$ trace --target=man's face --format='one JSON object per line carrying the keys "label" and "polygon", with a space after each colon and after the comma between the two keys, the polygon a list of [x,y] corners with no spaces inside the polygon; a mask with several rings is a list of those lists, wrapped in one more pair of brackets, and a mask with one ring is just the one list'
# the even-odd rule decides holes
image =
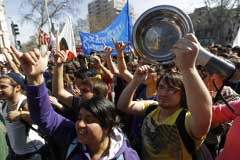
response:
{"label": "man's face", "polygon": [[12,85],[10,80],[6,78],[0,78],[0,99],[6,100],[11,99],[14,94],[16,89],[15,88],[17,87]]}
{"label": "man's face", "polygon": [[157,89],[157,93],[158,101],[160,107],[166,109],[175,109],[179,107],[181,99],[181,93],[180,88],[174,88],[168,85],[167,84],[164,80],[161,80],[158,85]]}
{"label": "man's face", "polygon": [[94,95],[93,90],[92,92],[92,87],[89,85],[84,85],[82,84],[79,86],[80,94],[81,99],[86,100],[91,99]]}
{"label": "man's face", "polygon": [[224,80],[224,78],[219,74],[215,74],[217,73],[211,74],[206,70],[206,68],[201,67],[197,66],[197,69],[200,76],[208,89],[212,96],[213,95],[215,94],[212,94],[216,92],[216,88],[215,88],[213,80],[214,81],[215,81],[216,84],[219,89],[222,85]]}
{"label": "man's face", "polygon": [[81,87],[82,79],[78,78],[75,79],[75,84],[78,89]]}
{"label": "man's face", "polygon": [[224,80],[224,78],[218,74],[208,74],[208,75],[204,80],[204,82],[210,93],[210,95],[215,96],[215,95],[217,91],[215,86],[214,83],[214,81],[216,85],[219,89],[222,85]]}

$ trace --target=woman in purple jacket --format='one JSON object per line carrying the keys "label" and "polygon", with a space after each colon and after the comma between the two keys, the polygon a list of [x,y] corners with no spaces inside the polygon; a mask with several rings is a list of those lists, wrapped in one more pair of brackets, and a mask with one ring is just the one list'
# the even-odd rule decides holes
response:
{"label": "woman in purple jacket", "polygon": [[78,121],[75,123],[69,120],[56,113],[52,108],[48,97],[48,93],[44,82],[43,73],[47,66],[48,58],[50,53],[48,52],[42,57],[40,54],[39,50],[35,49],[30,52],[22,53],[13,48],[13,52],[17,55],[21,63],[21,67],[27,77],[28,86],[27,89],[27,93],[29,108],[32,120],[39,125],[40,129],[47,134],[55,137],[60,143],[64,143],[69,146],[67,153],[66,160],[95,160],[99,159],[104,160],[139,160],[137,153],[130,147],[124,135],[118,126],[118,120],[116,112],[116,109],[113,104],[104,98],[96,97],[90,100],[84,101],[79,106]]}

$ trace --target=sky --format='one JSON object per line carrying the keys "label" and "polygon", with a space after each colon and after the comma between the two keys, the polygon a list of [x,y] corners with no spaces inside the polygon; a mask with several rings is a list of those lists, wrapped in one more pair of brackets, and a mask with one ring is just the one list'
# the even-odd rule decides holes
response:
{"label": "sky", "polygon": [[[195,8],[203,7],[204,5],[204,1],[202,0],[129,0],[129,4],[133,6],[135,13],[137,17],[140,15],[145,11],[150,8],[158,5],[172,5],[177,7],[183,10],[184,12],[189,13],[193,12]],[[32,25],[28,23],[29,24],[22,24],[22,15],[21,13],[25,11],[21,9],[21,4],[22,0],[4,0],[6,17],[6,18],[10,28],[10,26],[11,21],[18,24],[19,26],[20,34],[17,39],[21,41],[23,43],[29,40],[29,37],[35,34],[36,32],[36,28]],[[87,17],[87,4],[94,0],[80,0],[79,9],[80,7],[79,17],[83,18],[83,19]]]}

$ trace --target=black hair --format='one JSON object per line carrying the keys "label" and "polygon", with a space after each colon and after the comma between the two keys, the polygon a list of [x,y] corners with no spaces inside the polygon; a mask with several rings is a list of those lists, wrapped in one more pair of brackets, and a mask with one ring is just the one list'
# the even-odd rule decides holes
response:
{"label": "black hair", "polygon": [[103,97],[99,96],[96,96],[88,100],[83,100],[79,105],[79,112],[81,107],[85,109],[92,114],[99,120],[100,124],[100,126],[104,128],[109,130],[109,132],[115,127],[119,127],[120,125],[120,117],[119,117],[117,109],[113,103],[107,99]]}
{"label": "black hair", "polygon": [[64,46],[64,47],[67,51],[69,49],[68,46],[67,42],[65,38],[62,38],[60,41],[60,46]]}
{"label": "black hair", "polygon": [[94,50],[92,50],[89,55],[91,56],[92,55],[98,53]]}
{"label": "black hair", "polygon": [[74,73],[77,69],[75,65],[74,65],[72,61],[70,62],[65,63],[64,68],[64,72],[69,73]]}
{"label": "black hair", "polygon": [[83,80],[88,78],[91,77],[95,77],[96,75],[96,70],[90,69],[80,69],[82,70],[78,70],[74,72],[74,76],[79,79]]}
{"label": "black hair", "polygon": [[93,93],[97,96],[107,97],[108,93],[108,87],[106,83],[107,82],[105,82],[98,78],[94,77],[95,78],[91,78],[93,86]]}
{"label": "black hair", "polygon": [[180,89],[181,95],[181,99],[180,103],[181,107],[187,107],[187,103],[185,90],[183,82],[183,78],[180,72],[173,71],[169,72],[164,73],[166,74],[161,75],[157,82],[157,89],[159,84],[162,79],[166,84],[168,86],[174,88]]}
{"label": "black hair", "polygon": [[84,80],[85,79],[88,77],[86,73],[87,73],[87,70],[83,69],[85,70],[78,70],[74,72],[74,76],[78,79]]}
{"label": "black hair", "polygon": [[103,97],[107,97],[108,91],[108,87],[106,83],[100,79],[95,77],[89,77],[89,78],[82,80],[81,84],[84,85],[90,86],[92,89],[92,93],[93,91],[94,95]]}

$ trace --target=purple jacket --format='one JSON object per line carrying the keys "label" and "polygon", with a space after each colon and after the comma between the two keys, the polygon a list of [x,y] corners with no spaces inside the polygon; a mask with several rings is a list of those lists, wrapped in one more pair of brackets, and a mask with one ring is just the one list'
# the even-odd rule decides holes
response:
{"label": "purple jacket", "polygon": [[[69,146],[74,140],[77,136],[76,135],[74,123],[55,112],[52,107],[49,99],[47,90],[44,82],[41,85],[37,86],[27,86],[27,96],[29,107],[30,114],[33,121],[33,122],[37,124],[41,130],[42,131],[47,134],[54,137],[57,141],[65,144]],[[139,160],[139,158],[136,152],[132,149],[128,143],[129,142],[125,139],[121,147],[115,156],[116,157],[111,160]],[[83,148],[81,144],[79,144],[74,147],[68,159],[73,160],[89,160],[91,159],[87,150],[83,150]]]}

